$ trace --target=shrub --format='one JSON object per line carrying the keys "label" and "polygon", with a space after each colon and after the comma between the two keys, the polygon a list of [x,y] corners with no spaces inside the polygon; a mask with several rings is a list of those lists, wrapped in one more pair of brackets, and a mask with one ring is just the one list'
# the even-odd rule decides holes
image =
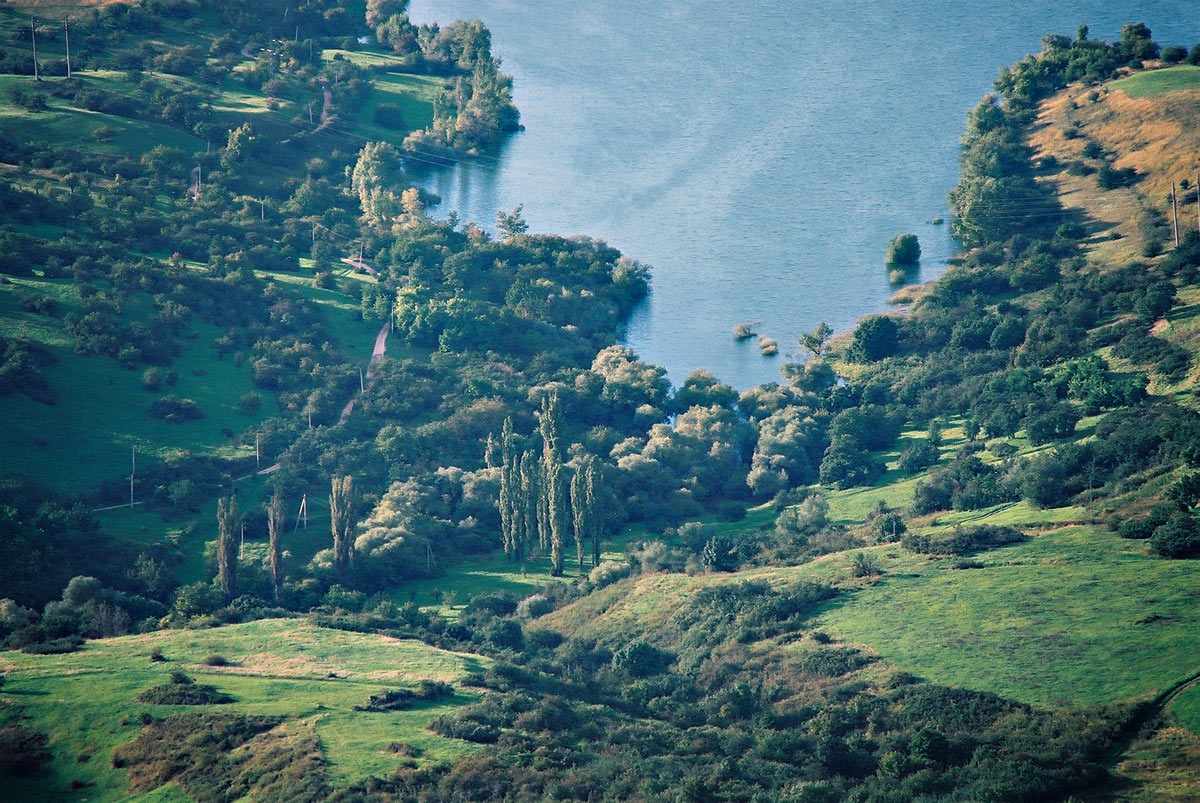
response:
{"label": "shrub", "polygon": [[1012,527],[993,525],[980,525],[966,528],[957,527],[948,535],[925,535],[914,533],[906,533],[902,540],[902,545],[906,548],[918,553],[944,555],[965,555],[1023,541],[1025,538],[1024,534]]}
{"label": "shrub", "polygon": [[615,670],[623,671],[636,678],[645,678],[665,672],[676,656],[670,653],[659,649],[643,641],[638,640],[629,643],[613,654],[612,665]]}
{"label": "shrub", "polygon": [[244,414],[251,415],[258,413],[262,406],[262,398],[260,394],[256,392],[251,392],[240,396],[238,403],[239,410]]}
{"label": "shrub", "polygon": [[886,249],[886,260],[887,264],[908,265],[916,264],[920,259],[921,251],[917,235],[909,233],[898,235],[890,240]]}
{"label": "shrub", "polygon": [[46,749],[49,741],[46,735],[26,727],[18,725],[0,726],[0,775],[23,776],[34,774],[52,759],[50,752]]}
{"label": "shrub", "polygon": [[804,654],[799,660],[800,669],[809,674],[818,675],[826,677],[839,677],[867,665],[872,659],[863,655],[855,648],[843,647],[820,648]]}
{"label": "shrub", "polygon": [[428,725],[428,729],[442,736],[483,744],[491,744],[497,742],[500,736],[500,728],[493,725],[481,723],[466,719],[443,716],[436,718]]}
{"label": "shrub", "polygon": [[589,582],[596,588],[603,588],[629,576],[632,571],[631,565],[626,562],[607,561],[600,564],[590,571],[588,577]]}
{"label": "shrub", "polygon": [[234,702],[234,698],[217,690],[214,686],[206,684],[197,684],[183,672],[171,672],[171,682],[148,688],[135,697],[138,702],[160,705],[195,705],[226,704]]}
{"label": "shrub", "polygon": [[1200,525],[1191,513],[1180,512],[1173,516],[1165,523],[1156,528],[1150,539],[1150,546],[1157,555],[1170,558],[1187,558],[1200,557]]}
{"label": "shrub", "polygon": [[515,612],[518,617],[526,619],[531,619],[540,617],[553,611],[554,605],[552,601],[542,594],[533,594],[521,601],[518,605]]}
{"label": "shrub", "polygon": [[379,104],[376,109],[373,116],[374,122],[378,125],[394,130],[401,129],[405,129],[406,125],[402,111],[399,107],[393,104]]}
{"label": "shrub", "polygon": [[60,638],[53,639],[26,645],[21,649],[23,653],[44,655],[70,653],[80,650],[85,640],[76,634]]}
{"label": "shrub", "polygon": [[185,398],[179,398],[173,395],[167,395],[153,402],[148,411],[149,416],[175,423],[181,423],[199,420],[204,418],[204,414],[193,400]]}
{"label": "shrub", "polygon": [[230,665],[229,659],[219,654],[211,654],[204,659],[204,664],[213,667],[225,667]]}
{"label": "shrub", "polygon": [[367,704],[353,706],[353,711],[382,712],[407,710],[424,701],[445,699],[453,696],[455,690],[449,683],[427,680],[421,680],[416,690],[399,689],[385,691],[370,695]]}
{"label": "shrub", "polygon": [[856,552],[853,557],[851,567],[851,574],[855,577],[859,578],[863,577],[878,576],[881,572],[874,560],[873,557],[863,552]]}
{"label": "shrub", "polygon": [[924,469],[937,463],[940,453],[936,445],[927,440],[922,440],[905,449],[900,455],[898,467],[902,472],[913,473]]}

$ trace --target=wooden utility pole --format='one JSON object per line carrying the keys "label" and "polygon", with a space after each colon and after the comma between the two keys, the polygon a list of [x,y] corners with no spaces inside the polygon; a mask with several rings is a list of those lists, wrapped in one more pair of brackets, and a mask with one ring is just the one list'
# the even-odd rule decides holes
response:
{"label": "wooden utility pole", "polygon": [[260,435],[256,432],[256,469],[261,468],[260,443]]}
{"label": "wooden utility pole", "polygon": [[67,76],[69,79],[72,75],[70,56],[69,29],[69,18],[64,16],[64,30],[66,50],[66,58]]}
{"label": "wooden utility pole", "polygon": [[32,48],[33,59],[34,77],[35,82],[40,81],[38,59],[36,49],[36,24],[35,17],[31,16],[31,26]]}
{"label": "wooden utility pole", "polygon": [[134,482],[136,470],[136,448],[131,446],[131,465],[130,488],[130,508],[134,508]]}
{"label": "wooden utility pole", "polygon": [[260,219],[265,221],[265,201],[260,199]]}
{"label": "wooden utility pole", "polygon": [[1177,201],[1175,183],[1172,181],[1171,190],[1171,203],[1173,222],[1174,246],[1178,249],[1179,241],[1179,233],[1177,207]]}
{"label": "wooden utility pole", "polygon": [[365,388],[363,372],[360,366],[359,370],[360,386],[360,392],[365,392]]}
{"label": "wooden utility pole", "polygon": [[360,249],[358,261],[359,261],[360,267],[363,265],[364,247],[364,241],[360,241]]}
{"label": "wooden utility pole", "polygon": [[244,520],[241,525],[238,557],[241,559],[244,557],[244,537],[245,525]]}

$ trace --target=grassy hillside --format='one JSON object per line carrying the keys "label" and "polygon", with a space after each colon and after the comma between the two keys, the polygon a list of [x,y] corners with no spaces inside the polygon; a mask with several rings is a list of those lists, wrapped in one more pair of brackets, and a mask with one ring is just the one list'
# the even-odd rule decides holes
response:
{"label": "grassy hillside", "polygon": [[[316,734],[333,781],[346,782],[389,772],[401,759],[386,747],[396,741],[413,745],[418,763],[447,761],[473,748],[470,743],[447,739],[425,730],[426,722],[476,699],[476,695],[459,690],[452,699],[399,712],[355,713],[351,707],[365,703],[371,694],[391,688],[411,688],[421,679],[456,683],[466,671],[487,666],[486,658],[434,649],[418,642],[319,628],[301,621],[267,620],[202,631],[167,631],[90,642],[82,652],[60,656],[31,656],[20,653],[0,653],[0,668],[5,673],[3,723],[26,721],[50,735],[53,757],[49,776],[7,787],[15,799],[75,799],[80,792],[70,790],[72,781],[86,784],[90,800],[118,800],[130,794],[126,772],[113,767],[111,751],[138,734],[143,713],[157,718],[194,707],[139,704],[133,698],[148,687],[164,682],[170,670],[179,670],[236,698],[234,704],[206,707],[214,712],[283,715],[289,728]],[[219,668],[204,663],[212,655],[222,655],[230,664]],[[167,788],[145,798],[158,800],[178,795]],[[152,663],[150,653],[159,649],[166,660]]]}

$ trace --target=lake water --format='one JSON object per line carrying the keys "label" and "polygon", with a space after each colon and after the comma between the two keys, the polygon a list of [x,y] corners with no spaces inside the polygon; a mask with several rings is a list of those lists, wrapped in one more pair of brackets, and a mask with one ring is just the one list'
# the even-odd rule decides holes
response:
{"label": "lake water", "polygon": [[[1071,35],[1085,21],[1095,38],[1115,39],[1123,22],[1145,20],[1161,44],[1194,44],[1200,37],[1194,1],[1034,0],[1025,3],[915,0],[709,3],[691,0],[589,4],[549,0],[413,0],[409,13],[416,22],[481,18],[493,32],[493,48],[515,80],[515,96],[526,130],[513,136],[497,155],[433,172],[422,181],[444,199],[435,215],[452,211],[491,228],[497,211],[521,204],[532,231],[596,235],[653,268],[652,295],[630,321],[626,340],[644,359],[666,367],[674,383],[701,366],[741,389],[775,379],[788,354],[797,356],[796,338],[823,320],[840,331],[865,314],[881,310],[892,291],[883,262],[885,243],[897,233],[914,232],[920,239],[924,256],[914,281],[936,277],[955,250],[946,227],[928,221],[947,216],[946,194],[956,181],[958,144],[966,113],[990,87],[1000,68],[1037,49],[1047,31]],[[780,342],[780,357],[762,358],[755,341],[735,342],[730,330],[739,321]]]}

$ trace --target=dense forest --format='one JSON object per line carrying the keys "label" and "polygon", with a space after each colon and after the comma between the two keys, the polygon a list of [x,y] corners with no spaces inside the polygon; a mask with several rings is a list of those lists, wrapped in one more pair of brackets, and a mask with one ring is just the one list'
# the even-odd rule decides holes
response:
{"label": "dense forest", "polygon": [[[1099,84],[1161,56],[1145,25],[1126,25],[1118,42],[1048,35],[1039,51],[1007,69],[966,120],[959,182],[949,197],[964,255],[902,315],[873,315],[837,339],[823,324],[802,341],[809,359],[784,367],[783,380],[740,393],[705,370],[676,386],[620,342],[625,320],[649,291],[650,269],[597,239],[531,233],[520,208],[498,214],[493,233],[435,209],[410,178],[418,162],[482,151],[519,125],[510,90],[481,22],[413,26],[399,0],[368,0],[365,14],[340,0],[246,5],[218,0],[153,0],[99,7],[72,21],[72,61],[41,61],[42,82],[10,83],[9,102],[33,113],[59,103],[186,133],[197,152],[159,143],[138,155],[42,144],[2,126],[0,282],[54,282],[63,295],[15,291],[21,310],[54,321],[77,354],[140,377],[147,416],[186,429],[212,412],[175,389],[198,325],[215,335],[201,345],[216,363],[247,369],[253,388],[236,402],[247,415],[276,410],[226,438],[241,455],[180,453],[71,497],[47,490],[37,477],[11,477],[0,490],[0,636],[6,649],[69,654],[87,639],[302,616],[324,628],[405,638],[488,658],[460,682],[475,701],[429,724],[434,733],[487,748],[345,786],[328,774],[304,739],[281,740],[264,761],[298,768],[284,775],[224,749],[251,743],[283,720],[250,714],[180,713],[153,719],[111,758],[143,790],[173,780],[198,800],[254,796],[302,799],[1051,800],[1108,782],[1107,760],[1146,721],[1146,704],[1050,709],[923,681],[813,627],[812,616],[847,593],[829,582],[740,580],[703,587],[655,629],[631,638],[542,627],[537,620],[644,575],[706,576],[807,563],[820,556],[885,543],[918,555],[971,556],[1026,539],[1019,528],[986,524],[930,533],[917,520],[1020,501],[1039,511],[1085,505],[1093,520],[1166,560],[1200,557],[1200,414],[1180,400],[1149,389],[1191,376],[1195,356],[1152,330],[1200,277],[1200,236],[1189,230],[1173,250],[1107,271],[1086,262],[1084,224],[1065,212],[1026,139],[1040,102],[1072,83]],[[392,140],[357,138],[348,122],[372,99],[373,68],[322,51],[360,51],[362,37],[393,57],[389,69],[440,80],[431,125]],[[395,597],[465,560],[499,551],[515,566],[548,558],[550,576],[574,575],[523,599],[500,590],[477,595],[453,618]],[[168,523],[220,499],[203,581],[181,582],[178,552],[104,529],[95,510],[135,497]],[[41,410],[63,404],[48,380],[56,357],[38,340],[7,333],[0,341],[0,392]],[[916,479],[911,505],[879,508],[859,527],[831,516],[828,492],[878,483],[904,432],[924,434],[901,449],[896,472]],[[310,289],[332,292],[389,343],[368,378]],[[215,92],[233,80],[271,97],[295,95],[293,114],[242,123],[217,109]],[[299,561],[291,544],[296,505],[328,497],[327,546]],[[222,694],[181,672],[140,702],[223,705]],[[455,691],[434,683],[364,701],[364,717],[452,697]],[[19,760],[2,771],[32,772],[49,757],[31,728],[8,724],[0,732]],[[211,47],[162,44],[164,19],[191,31],[221,23]],[[22,33],[9,32],[0,72],[27,75]],[[732,537],[710,524],[743,520],[749,508],[770,510],[770,523]],[[871,579],[880,568],[859,552],[853,574]],[[945,455],[943,430],[962,427],[962,445]],[[1021,433],[1037,449],[1021,456],[1004,440]],[[385,127],[398,112],[379,105],[372,120]],[[263,476],[266,490],[246,492],[244,479]],[[1106,163],[1106,182],[1132,179]],[[311,110],[329,96],[319,131]],[[113,90],[87,74],[119,75]],[[245,539],[268,547],[244,557]],[[601,559],[615,543],[625,557]]]}

